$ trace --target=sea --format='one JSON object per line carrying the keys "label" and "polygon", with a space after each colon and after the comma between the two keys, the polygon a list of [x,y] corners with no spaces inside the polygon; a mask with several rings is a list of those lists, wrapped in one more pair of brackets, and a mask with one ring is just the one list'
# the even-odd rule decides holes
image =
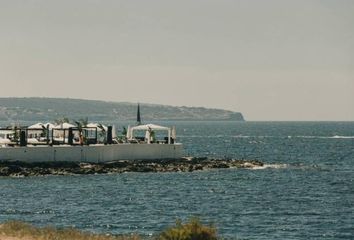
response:
{"label": "sea", "polygon": [[[19,178],[0,177],[0,222],[11,220],[22,220],[37,226],[74,227],[86,231],[101,233],[122,234],[138,233],[149,239],[175,223],[177,219],[184,221],[197,216],[204,224],[213,224],[218,230],[218,234],[224,239],[354,239],[354,122],[246,122],[216,121],[211,122],[187,121],[183,122],[157,122],[168,126],[177,125],[178,141],[184,143],[186,155],[222,159],[230,158],[262,161],[265,166],[252,169],[224,169],[190,172],[158,173],[131,173],[104,175],[50,176]],[[116,122],[116,127],[121,128],[125,123]]]}

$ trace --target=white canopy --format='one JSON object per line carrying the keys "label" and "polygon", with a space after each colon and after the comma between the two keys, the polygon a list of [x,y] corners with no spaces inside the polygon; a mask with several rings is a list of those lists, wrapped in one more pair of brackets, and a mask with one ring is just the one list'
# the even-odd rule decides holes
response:
{"label": "white canopy", "polygon": [[54,129],[67,129],[77,127],[75,125],[68,123],[62,123],[64,124],[60,124],[54,127]]}
{"label": "white canopy", "polygon": [[9,139],[4,138],[0,138],[0,144],[6,144],[11,143],[11,140]]}
{"label": "white canopy", "polygon": [[42,129],[43,127],[47,128],[48,125],[50,130],[51,129],[55,127],[55,125],[52,125],[54,124],[47,122],[49,123],[37,123],[28,127],[28,129]]}
{"label": "white canopy", "polygon": [[147,125],[142,125],[136,126],[131,128],[131,131],[143,130],[148,131],[148,130],[157,131],[169,131],[170,129],[170,128],[157,125],[153,124],[145,124]]}
{"label": "white canopy", "polygon": [[35,124],[34,124],[28,127],[28,129],[42,129],[44,125],[43,123],[37,123]]}
{"label": "white canopy", "polygon": [[7,130],[0,130],[0,134],[14,134],[14,130],[9,130],[5,129]]}
{"label": "white canopy", "polygon": [[49,129],[51,129],[55,127],[55,125],[49,122],[46,123],[42,125],[45,125],[43,126],[47,128],[49,125]]}
{"label": "white canopy", "polygon": [[130,139],[134,138],[134,131],[146,131],[145,137],[147,138],[148,142],[149,143],[150,143],[151,137],[151,132],[154,131],[167,131],[168,133],[168,144],[170,144],[171,130],[170,128],[157,125],[153,124],[147,124],[145,125],[141,125],[133,127],[132,128],[128,127],[128,129],[127,138]]}
{"label": "white canopy", "polygon": [[44,130],[44,124],[42,123],[37,123],[28,127],[28,130],[30,130],[30,135],[34,134],[35,135],[43,134],[42,133]]}

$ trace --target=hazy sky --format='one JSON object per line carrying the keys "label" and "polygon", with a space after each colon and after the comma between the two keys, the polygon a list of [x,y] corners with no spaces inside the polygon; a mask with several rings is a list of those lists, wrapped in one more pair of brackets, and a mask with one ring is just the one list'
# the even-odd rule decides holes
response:
{"label": "hazy sky", "polygon": [[147,102],[160,104],[213,107],[241,111],[247,120],[354,120],[354,0],[143,0],[56,0],[29,0],[25,1],[9,0],[0,0],[0,96],[31,96],[79,98],[115,101]]}

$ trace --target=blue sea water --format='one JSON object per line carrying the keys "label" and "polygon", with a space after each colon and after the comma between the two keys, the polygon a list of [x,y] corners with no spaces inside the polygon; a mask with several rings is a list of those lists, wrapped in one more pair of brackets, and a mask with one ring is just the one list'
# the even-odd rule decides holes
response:
{"label": "blue sea water", "polygon": [[164,122],[165,125],[177,125],[179,141],[184,143],[187,154],[194,156],[206,156],[214,158],[258,159],[266,164],[263,168],[253,169],[229,169],[182,173],[131,173],[107,175],[75,176],[54,176],[23,178],[0,178],[0,222],[12,219],[26,221],[39,226],[52,225],[59,227],[68,227],[73,226],[86,231],[113,233],[130,233],[134,232],[148,236],[155,234],[175,222],[178,218],[184,220],[197,215],[204,223],[214,223],[223,238],[234,239],[354,239],[354,122],[348,122]]}

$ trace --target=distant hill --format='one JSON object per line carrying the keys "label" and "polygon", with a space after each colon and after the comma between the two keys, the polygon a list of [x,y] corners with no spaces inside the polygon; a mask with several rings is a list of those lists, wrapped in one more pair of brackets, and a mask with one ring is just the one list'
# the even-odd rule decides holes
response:
{"label": "distant hill", "polygon": [[[17,120],[30,121],[51,121],[58,118],[67,117],[70,119],[78,119],[88,117],[90,121],[104,121],[127,120],[136,120],[137,104],[133,103],[119,102],[110,102],[91,100],[51,98],[0,98],[0,121],[13,121]],[[154,120],[225,120],[244,121],[242,114],[238,112],[234,112],[220,109],[211,109],[200,107],[178,107],[162,105],[141,103],[141,110],[143,121]]]}

